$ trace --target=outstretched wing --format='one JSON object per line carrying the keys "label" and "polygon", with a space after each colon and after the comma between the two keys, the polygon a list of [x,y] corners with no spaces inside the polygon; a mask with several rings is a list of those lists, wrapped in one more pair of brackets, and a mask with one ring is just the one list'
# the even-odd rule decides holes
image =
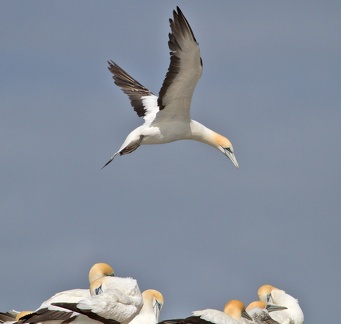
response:
{"label": "outstretched wing", "polygon": [[170,64],[167,74],[159,93],[158,104],[160,108],[160,118],[163,114],[169,114],[182,115],[186,118],[190,118],[190,105],[194,90],[202,74],[202,61],[200,55],[199,45],[196,40],[192,30],[187,20],[178,6],[177,11],[173,11],[173,20],[170,19],[171,32],[169,36]]}
{"label": "outstretched wing", "polygon": [[146,122],[150,122],[154,119],[156,114],[159,110],[157,102],[157,97],[149,90],[133,78],[113,61],[108,61],[109,66],[108,69],[112,73],[115,84],[121,88],[123,92],[127,94],[130,100],[132,106],[138,115],[139,117],[143,117]]}

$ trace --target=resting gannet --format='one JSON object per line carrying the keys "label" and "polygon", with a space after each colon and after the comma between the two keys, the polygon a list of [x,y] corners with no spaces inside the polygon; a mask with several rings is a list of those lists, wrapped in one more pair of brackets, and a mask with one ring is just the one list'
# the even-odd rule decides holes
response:
{"label": "resting gannet", "polygon": [[262,285],[258,290],[258,294],[259,300],[272,304],[281,306],[285,306],[287,309],[275,312],[271,314],[272,318],[282,324],[303,324],[304,320],[304,316],[303,312],[298,303],[297,299],[288,294],[284,291],[277,288],[271,285]]}

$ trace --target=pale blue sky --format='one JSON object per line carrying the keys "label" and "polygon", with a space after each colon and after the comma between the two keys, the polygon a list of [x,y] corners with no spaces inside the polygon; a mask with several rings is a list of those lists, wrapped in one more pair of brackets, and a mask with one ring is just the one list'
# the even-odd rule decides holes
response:
{"label": "pale blue sky", "polygon": [[[246,304],[257,298],[256,292],[260,285],[267,283],[280,287],[299,299],[308,324],[339,321],[338,308],[340,279],[341,141],[341,41],[340,1],[197,1],[193,2],[177,1],[44,1],[1,1],[0,7],[1,62],[0,67],[1,116],[0,120],[1,184],[0,191],[1,309],[34,309],[55,292],[73,288],[87,288],[87,271],[94,262],[109,262],[119,275],[137,277],[141,289],[156,288],[166,297],[161,319],[187,316],[195,309],[210,308],[222,309],[228,299],[242,299]],[[128,133],[142,122],[133,111],[127,98],[113,83],[105,61],[112,59],[153,92],[158,93],[169,64],[168,46],[169,20],[176,5],[180,6],[188,20],[200,45],[205,70],[192,100],[192,117],[232,140],[240,169],[235,169],[229,160],[216,150],[200,143],[185,141],[157,146],[144,146],[127,156],[119,157],[104,170],[99,169],[120,146]]]}

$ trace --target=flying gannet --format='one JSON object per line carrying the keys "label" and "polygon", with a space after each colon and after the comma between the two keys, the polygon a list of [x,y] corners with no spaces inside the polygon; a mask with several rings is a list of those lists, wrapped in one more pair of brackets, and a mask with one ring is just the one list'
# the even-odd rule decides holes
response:
{"label": "flying gannet", "polygon": [[191,119],[190,108],[192,98],[195,87],[202,74],[203,66],[198,43],[188,22],[178,6],[177,11],[173,11],[173,19],[169,19],[171,31],[169,35],[170,65],[158,97],[133,78],[115,63],[110,60],[108,69],[112,73],[115,84],[121,88],[128,96],[132,105],[138,116],[144,118],[144,124],[133,130],[128,136],[120,148],[103,167],[107,166],[117,155],[123,155],[133,152],[141,145],[148,144],[162,144],[180,140],[195,140],[213,146],[229,158],[235,166],[239,167],[231,142],[225,137],[213,131],[196,121]]}

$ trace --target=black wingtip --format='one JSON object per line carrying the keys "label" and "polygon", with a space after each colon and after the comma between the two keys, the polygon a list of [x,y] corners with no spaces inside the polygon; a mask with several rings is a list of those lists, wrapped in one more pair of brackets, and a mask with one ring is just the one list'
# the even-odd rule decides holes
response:
{"label": "black wingtip", "polygon": [[108,63],[108,66],[109,67],[107,67],[109,71],[113,74],[114,74],[114,73],[113,69],[117,66],[116,63],[111,60],[106,62]]}

